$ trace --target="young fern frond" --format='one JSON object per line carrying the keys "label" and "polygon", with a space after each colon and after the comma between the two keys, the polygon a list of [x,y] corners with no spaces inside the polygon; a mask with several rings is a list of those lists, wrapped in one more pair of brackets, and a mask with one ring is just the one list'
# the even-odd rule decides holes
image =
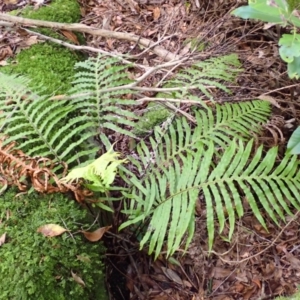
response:
{"label": "young fern frond", "polygon": [[130,111],[125,109],[125,106],[137,104],[134,100],[125,99],[127,94],[132,94],[132,90],[126,89],[127,88],[121,89],[122,86],[130,83],[126,70],[129,66],[117,65],[120,60],[113,58],[109,58],[99,55],[96,59],[91,58],[86,61],[77,63],[75,66],[78,70],[78,71],[73,82],[74,86],[69,93],[74,94],[84,95],[72,102],[79,104],[81,111],[90,121],[94,123],[94,127],[100,129],[100,131],[104,129],[109,129],[119,133],[134,136],[131,132],[122,128],[123,125],[133,127],[134,123],[132,120],[136,119],[136,115]]}
{"label": "young fern frond", "polygon": [[[143,141],[137,146],[137,153],[140,160],[130,159],[135,166],[139,173],[136,175],[124,168],[121,175],[131,188],[130,192],[123,195],[132,200],[124,212],[129,215],[129,220],[120,226],[123,227],[143,221],[150,217],[149,229],[141,242],[141,246],[149,242],[149,253],[155,251],[155,256],[159,254],[163,241],[167,238],[168,252],[170,256],[179,246],[184,235],[188,230],[187,246],[193,236],[194,228],[194,210],[195,204],[201,190],[207,191],[208,177],[213,170],[215,161],[218,161],[219,149],[226,149],[236,137],[241,140],[249,136],[250,132],[255,133],[259,131],[261,123],[265,123],[270,113],[269,103],[261,101],[255,101],[229,105],[217,105],[215,112],[208,108],[195,112],[197,127],[192,129],[185,118],[176,119],[165,134],[158,130],[154,130],[154,137],[150,139],[151,148]],[[207,205],[208,211],[212,206],[212,202],[208,200]],[[213,223],[208,222],[209,229],[211,235]],[[238,205],[238,214],[243,213]],[[221,207],[218,201],[218,212]],[[230,224],[232,228],[232,215]],[[225,188],[224,193],[228,193]],[[224,226],[223,222],[220,227]]]}

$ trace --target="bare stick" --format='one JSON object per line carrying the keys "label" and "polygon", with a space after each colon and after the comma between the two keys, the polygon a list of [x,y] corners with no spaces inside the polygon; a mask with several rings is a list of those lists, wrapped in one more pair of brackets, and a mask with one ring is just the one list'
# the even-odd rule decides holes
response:
{"label": "bare stick", "polygon": [[[128,33],[122,32],[118,32],[102,29],[100,29],[77,23],[70,24],[38,20],[34,20],[20,17],[12,16],[2,13],[0,13],[0,20],[10,22],[17,24],[21,24],[24,26],[33,26],[46,27],[54,29],[67,30],[71,31],[82,32],[90,34],[104,37],[131,41],[139,44],[145,47],[152,47],[155,43],[146,38],[142,38],[136,35]],[[167,61],[178,60],[180,57],[172,53],[160,46],[154,46],[152,51],[160,57]]]}
{"label": "bare stick", "polygon": [[25,28],[21,28],[23,29],[27,32],[33,35],[35,35],[42,39],[50,41],[58,44],[68,48],[80,51],[88,51],[98,53],[109,56],[114,57],[119,59],[123,62],[142,69],[149,69],[149,66],[146,66],[134,63],[124,58],[124,55],[118,54],[113,53],[105,51],[104,50],[88,46],[80,46],[68,43],[64,41],[54,38],[36,32]]}

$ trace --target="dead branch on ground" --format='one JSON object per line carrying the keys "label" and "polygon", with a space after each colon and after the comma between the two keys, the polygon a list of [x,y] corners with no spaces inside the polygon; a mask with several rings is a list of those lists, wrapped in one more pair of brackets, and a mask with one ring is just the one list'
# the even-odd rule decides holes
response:
{"label": "dead branch on ground", "polygon": [[177,60],[181,57],[168,51],[162,47],[156,45],[156,43],[148,39],[140,37],[131,33],[110,31],[110,30],[101,29],[77,23],[67,24],[69,23],[62,23],[30,19],[8,15],[4,13],[0,13],[0,20],[13,23],[14,24],[20,24],[24,26],[35,27],[35,26],[44,27],[55,29],[66,30],[79,32],[86,33],[93,35],[101,36],[106,38],[110,38],[129,41],[137,43],[145,47],[148,47],[152,49],[152,51],[160,57],[167,61]]}

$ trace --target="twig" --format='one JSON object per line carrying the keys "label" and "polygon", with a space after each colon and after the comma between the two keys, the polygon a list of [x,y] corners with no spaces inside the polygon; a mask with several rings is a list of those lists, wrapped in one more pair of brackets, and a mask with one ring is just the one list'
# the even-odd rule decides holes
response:
{"label": "twig", "polygon": [[[21,24],[25,26],[32,26],[47,27],[53,29],[67,30],[72,31],[81,32],[104,37],[130,41],[132,42],[136,42],[145,47],[151,47],[155,43],[148,39],[140,37],[136,35],[128,33],[122,32],[117,32],[98,28],[76,23],[71,24],[54,22],[38,20],[34,20],[20,17],[13,16],[2,13],[0,13],[0,20],[10,22],[17,24]],[[178,60],[180,57],[168,51],[160,46],[154,46],[152,51],[160,57],[167,61]]]}
{"label": "twig", "polygon": [[176,113],[178,112],[179,113],[186,117],[186,118],[192,122],[192,123],[197,124],[197,122],[195,118],[191,115],[175,106],[172,104],[168,102],[164,102],[163,104],[174,111]]}
{"label": "twig", "polygon": [[183,99],[165,98],[157,98],[145,97],[140,99],[139,98],[136,102],[140,103],[147,102],[151,102],[155,101],[166,102],[185,103],[190,104],[199,104],[201,105],[202,103],[209,104],[212,102],[209,100],[203,101],[200,99],[199,99],[200,101],[191,100],[187,99]]}
{"label": "twig", "polygon": [[129,64],[135,67],[137,67],[143,69],[149,69],[149,66],[145,66],[140,64],[133,63],[130,61],[124,58],[124,55],[108,52],[104,50],[88,46],[80,46],[72,44],[69,43],[55,38],[50,37],[34,31],[25,28],[21,28],[24,30],[29,33],[33,35],[35,35],[44,40],[47,40],[58,44],[67,47],[67,48],[79,51],[87,51],[104,54],[105,55],[120,59],[123,63]]}

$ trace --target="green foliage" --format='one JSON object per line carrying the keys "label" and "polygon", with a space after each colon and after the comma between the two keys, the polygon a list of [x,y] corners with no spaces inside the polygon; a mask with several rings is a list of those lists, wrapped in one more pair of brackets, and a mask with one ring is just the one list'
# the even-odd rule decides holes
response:
{"label": "green foliage", "polygon": [[[234,229],[235,211],[242,217],[243,209],[238,198],[237,189],[233,183],[239,183],[237,179],[245,168],[250,154],[251,143],[244,149],[241,142],[239,151],[233,138],[248,140],[252,134],[260,131],[260,124],[266,122],[271,111],[268,102],[257,101],[235,104],[217,105],[215,113],[211,108],[195,111],[198,126],[192,129],[185,118],[177,119],[172,123],[166,133],[157,128],[154,132],[154,137],[149,139],[151,147],[143,141],[138,145],[137,150],[139,159],[129,158],[139,172],[134,174],[124,167],[122,177],[132,189],[123,195],[131,200],[129,205],[124,212],[129,215],[129,220],[121,225],[121,229],[127,226],[149,219],[149,229],[141,242],[141,247],[150,241],[149,253],[155,252],[156,257],[160,253],[163,243],[166,237],[168,246],[168,254],[172,255],[178,248],[184,235],[188,232],[187,245],[189,244],[194,232],[194,207],[200,193],[204,193],[207,207],[207,225],[209,236],[209,246],[212,247],[214,232],[214,218],[215,212],[219,220],[220,232],[224,227],[225,219],[223,209],[224,203],[230,217],[230,237]],[[247,195],[252,197],[249,201],[253,204],[255,192],[251,190]],[[261,220],[254,203],[252,207],[259,220]],[[232,161],[233,156],[244,156],[240,163],[241,158]],[[234,199],[235,205],[229,199],[231,194]],[[219,149],[228,149],[223,153],[219,153]],[[259,153],[256,157],[256,165],[259,160]],[[244,189],[244,181],[241,181],[241,188]]]}
{"label": "green foliage", "polygon": [[[73,171],[68,175],[87,179],[86,184],[93,190],[103,193],[107,189],[111,189],[117,166],[121,169],[121,177],[127,185],[127,190],[122,189],[126,206],[123,212],[128,215],[128,219],[119,229],[132,225],[148,225],[141,242],[141,247],[149,245],[149,252],[158,256],[165,242],[167,243],[167,254],[172,255],[180,246],[184,238],[187,247],[191,241],[194,231],[194,210],[197,199],[203,194],[206,203],[206,207],[209,248],[212,249],[215,232],[218,226],[220,234],[228,223],[229,239],[232,235],[236,219],[244,215],[241,197],[245,197],[258,220],[266,227],[261,211],[262,207],[274,222],[285,218],[285,214],[291,214],[291,207],[299,209],[298,194],[300,188],[298,167],[298,163],[295,156],[287,155],[280,164],[276,162],[277,148],[270,149],[266,154],[260,146],[254,153],[252,136],[258,133],[270,115],[270,103],[262,101],[258,101],[219,105],[208,108],[199,96],[199,92],[211,98],[208,87],[212,85],[227,92],[225,81],[233,80],[237,74],[239,64],[236,56],[228,56],[201,62],[182,71],[166,85],[183,88],[178,92],[173,90],[166,97],[177,100],[184,99],[196,100],[200,105],[192,107],[190,112],[195,118],[198,124],[191,126],[186,118],[177,116],[174,112],[161,127],[157,126],[147,141],[141,140],[137,146],[135,155],[129,158],[129,167],[119,166],[120,161],[112,150],[95,162],[101,161],[102,173],[97,175],[94,164]],[[74,80],[74,87],[70,90],[68,99],[57,101],[34,93],[27,88],[28,81],[23,78],[9,77],[2,74],[0,78],[0,107],[2,120],[3,134],[8,136],[4,142],[18,141],[20,148],[31,155],[49,156],[58,162],[65,161],[76,166],[78,159],[88,164],[86,157],[91,158],[98,148],[92,138],[98,135],[108,150],[111,146],[106,132],[116,132],[134,136],[129,131],[134,125],[135,116],[127,107],[135,105],[135,101],[125,99],[127,94],[133,94],[129,87],[134,86],[127,76],[126,70],[127,66],[121,65],[117,59],[100,57],[76,64],[79,71]],[[103,163],[104,157],[109,159]]]}
{"label": "green foliage", "polygon": [[[246,19],[255,19],[280,25],[284,27],[291,23],[294,27],[300,27],[300,19],[294,15],[293,11],[298,8],[300,4],[300,0],[291,0],[287,1],[283,0],[273,0],[275,1],[258,0],[254,1],[248,0],[249,5],[240,7],[236,9],[231,13],[234,15]],[[281,58],[288,63],[288,73],[289,77],[298,79],[300,75],[300,63],[299,40],[299,36],[294,28],[291,34],[285,34],[280,38],[279,43],[280,48],[279,51]]]}
{"label": "green foliage", "polygon": [[16,64],[11,64],[2,68],[1,67],[1,72],[8,74],[12,73],[15,74],[21,74],[31,79],[30,87],[34,88],[37,86],[42,85],[44,89],[44,93],[49,94],[54,93],[58,94],[65,93],[71,88],[71,78],[75,75],[74,66],[77,61],[78,63],[79,57],[75,54],[66,48],[50,43],[34,44],[28,49],[21,51],[16,57]]}
{"label": "green foliage", "polygon": [[[156,95],[156,98],[163,98],[186,99],[197,101],[201,104],[201,99],[197,96],[200,92],[212,99],[212,96],[209,92],[208,86],[213,86],[226,92],[230,92],[223,83],[226,82],[231,82],[235,79],[237,74],[241,71],[241,65],[236,55],[232,54],[199,62],[195,64],[190,68],[185,69],[179,72],[174,79],[168,81],[162,88],[174,88],[182,87],[182,90],[170,93],[165,92],[161,92]],[[155,126],[160,125],[168,119],[174,117],[175,114],[165,106],[157,101],[148,105],[146,113],[143,116],[136,124],[133,132],[138,136],[142,136],[151,133]],[[193,95],[191,89],[195,91]]]}
{"label": "green foliage", "polygon": [[[116,65],[117,60],[100,56],[96,59],[91,59],[85,62],[81,62],[76,65],[81,70],[75,77],[74,86],[70,93],[78,93],[85,96],[78,96],[68,102],[51,100],[46,96],[41,96],[27,89],[30,81],[22,77],[10,76],[0,73],[0,105],[3,131],[2,135],[10,137],[5,139],[4,145],[16,140],[20,149],[28,155],[48,157],[59,163],[64,162],[71,166],[86,162],[93,157],[99,148],[93,143],[93,138],[99,134],[99,129],[105,128],[130,135],[131,133],[117,125],[135,126],[131,119],[136,118],[133,113],[124,109],[124,105],[134,105],[135,101],[119,98],[129,91],[120,87],[118,91],[105,92],[108,88],[118,87],[128,82],[125,71],[126,67]],[[7,105],[6,99],[10,99],[11,105]],[[27,95],[25,100],[22,98]]]}
{"label": "green foliage", "polygon": [[[117,159],[120,155],[119,153],[113,151],[113,146],[108,152],[104,154],[94,161],[88,165],[84,167],[78,168],[73,169],[67,176],[61,179],[61,182],[66,183],[73,182],[82,179],[86,180],[84,186],[94,192],[98,192],[105,193],[110,189],[116,175],[117,169],[119,165],[126,162],[126,159],[121,160]],[[99,201],[98,206],[106,210],[113,212],[113,210],[107,206],[100,202]]]}
{"label": "green foliage", "polygon": [[[14,199],[15,191],[10,191],[1,196],[0,207],[0,235],[7,233],[6,241],[0,248],[0,276],[1,284],[0,299],[35,299],[48,300],[77,299],[106,299],[104,287],[102,256],[104,252],[104,248],[101,242],[91,244],[83,239],[81,234],[76,233],[88,220],[86,210],[81,209],[76,203],[60,195],[44,196],[36,193],[29,196],[21,196]],[[65,227],[72,232],[72,236],[67,232],[57,237],[46,237],[36,231],[40,226],[53,223]],[[72,278],[71,271],[81,277],[86,286],[82,287]]]}
{"label": "green foliage", "polygon": [[[79,116],[75,117],[77,105],[67,105],[62,101],[54,101],[45,96],[40,96],[28,90],[27,86],[29,81],[23,77],[9,76],[0,73],[0,106],[2,110],[2,122],[3,130],[1,135],[8,136],[5,140],[4,144],[8,144],[13,141],[17,142],[19,148],[28,155],[33,156],[43,156],[52,159],[56,162],[60,163],[64,161],[71,164],[81,158],[86,158],[88,154],[93,154],[97,151],[95,146],[88,145],[81,152],[74,156],[74,149],[79,149],[90,136],[95,134],[95,132],[88,133],[84,131],[90,129],[94,123],[86,122],[86,118]],[[6,99],[11,99],[12,105],[7,105]],[[28,93],[26,100],[21,98]]]}
{"label": "green foliage", "polygon": [[73,83],[74,87],[71,89],[70,94],[77,95],[76,99],[72,101],[73,105],[79,105],[81,112],[86,115],[88,120],[94,124],[93,127],[98,129],[98,133],[108,147],[105,135],[101,133],[106,129],[112,130],[116,132],[134,137],[131,132],[122,128],[124,126],[134,127],[135,123],[131,120],[136,120],[136,115],[125,107],[137,105],[135,101],[126,99],[125,97],[127,93],[133,93],[130,89],[122,88],[122,86],[131,83],[125,70],[130,66],[119,65],[119,60],[114,58],[106,58],[100,55],[95,59],[91,59],[77,63],[75,67],[80,71],[76,73]]}
{"label": "green foliage", "polygon": [[288,142],[287,149],[287,153],[294,154],[300,154],[300,127],[298,127],[293,133]]}
{"label": "green foliage", "polygon": [[[230,55],[222,56],[209,59],[195,63],[192,67],[183,70],[176,75],[176,77],[168,82],[168,86],[182,87],[182,91],[175,93],[174,94],[180,97],[188,97],[188,99],[194,99],[190,91],[191,88],[197,89],[207,96],[207,97],[212,99],[212,96],[207,88],[212,86],[220,89],[230,94],[230,90],[224,85],[224,82],[231,82],[235,79],[237,75],[241,70],[241,65],[236,54],[232,54]],[[199,101],[199,96],[194,98]]]}

